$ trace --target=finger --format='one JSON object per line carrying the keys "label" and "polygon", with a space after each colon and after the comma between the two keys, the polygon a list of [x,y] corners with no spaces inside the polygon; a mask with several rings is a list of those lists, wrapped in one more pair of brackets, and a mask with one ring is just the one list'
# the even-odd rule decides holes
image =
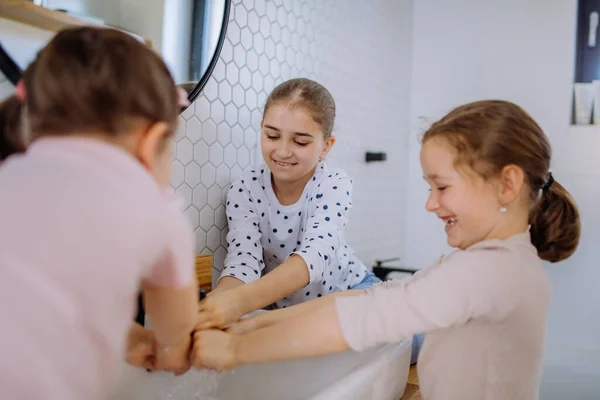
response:
{"label": "finger", "polygon": [[186,373],[191,369],[191,365],[189,365],[181,369],[175,371],[174,375],[176,376],[180,376],[185,374]]}
{"label": "finger", "polygon": [[156,369],[156,358],[153,356],[148,356],[144,361],[143,366],[146,370],[151,371]]}
{"label": "finger", "polygon": [[132,365],[140,367],[144,365],[145,361],[148,357],[153,355],[153,349],[152,344],[146,343],[138,343],[127,351],[126,358],[126,362]]}
{"label": "finger", "polygon": [[197,318],[196,322],[195,329],[207,329],[207,327],[211,327],[215,325],[216,321],[216,319],[214,313],[210,311],[203,311],[205,312],[200,312]]}

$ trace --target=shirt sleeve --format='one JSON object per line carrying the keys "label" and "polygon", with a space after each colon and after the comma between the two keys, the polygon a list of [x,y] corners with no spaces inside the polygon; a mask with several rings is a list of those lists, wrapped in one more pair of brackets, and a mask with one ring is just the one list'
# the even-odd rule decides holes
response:
{"label": "shirt sleeve", "polygon": [[461,325],[472,319],[481,318],[496,320],[503,318],[516,306],[522,292],[517,265],[517,257],[507,249],[478,249],[454,253],[449,259],[410,278],[399,281],[390,281],[374,286],[363,295],[346,297],[336,299],[336,308],[339,322],[344,336],[350,347],[358,351],[383,343],[398,342],[411,335]]}
{"label": "shirt sleeve", "polygon": [[164,211],[159,230],[163,233],[164,243],[164,248],[158,260],[152,267],[149,275],[145,277],[146,281],[157,286],[180,287],[187,285],[193,282],[195,272],[194,265],[195,254],[194,253],[194,242],[193,231],[189,222],[183,213],[181,200],[174,191],[169,190],[164,193]]}
{"label": "shirt sleeve", "polygon": [[243,178],[231,185],[227,195],[226,211],[229,229],[227,239],[228,251],[220,278],[228,276],[236,278],[246,283],[259,279],[264,265],[261,241],[262,233],[259,227],[259,217],[256,205],[252,199],[250,191],[244,184]]}
{"label": "shirt sleeve", "polygon": [[352,193],[352,183],[349,177],[344,175],[336,175],[321,182],[315,193],[308,201],[313,204],[309,209],[314,210],[307,220],[304,232],[301,248],[297,252],[293,253],[302,257],[309,268],[310,283],[321,280],[324,272],[333,259],[341,244],[348,218],[349,211],[352,205],[351,199]]}

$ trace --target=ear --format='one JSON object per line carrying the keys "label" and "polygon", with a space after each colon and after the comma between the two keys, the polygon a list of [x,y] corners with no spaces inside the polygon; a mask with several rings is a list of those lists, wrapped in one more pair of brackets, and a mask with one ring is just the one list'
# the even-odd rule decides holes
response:
{"label": "ear", "polygon": [[136,149],[136,156],[140,161],[148,170],[152,170],[157,160],[160,155],[165,138],[168,132],[168,125],[164,122],[158,122],[149,126],[138,142]]}
{"label": "ear", "polygon": [[336,140],[337,139],[333,136],[331,136],[325,141],[325,145],[320,157],[322,159],[326,156],[331,149],[334,144],[335,144]]}
{"label": "ear", "polygon": [[519,196],[524,185],[525,179],[525,173],[521,168],[513,164],[504,167],[501,172],[499,180],[499,198],[502,205],[508,204],[519,198]]}
{"label": "ear", "polygon": [[23,79],[21,78],[17,83],[15,90],[15,95],[21,104],[25,103],[27,96],[25,85]]}

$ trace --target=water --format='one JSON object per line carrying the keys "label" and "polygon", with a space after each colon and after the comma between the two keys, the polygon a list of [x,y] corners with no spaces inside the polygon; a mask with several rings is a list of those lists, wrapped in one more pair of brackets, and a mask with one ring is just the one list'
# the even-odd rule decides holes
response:
{"label": "water", "polygon": [[202,371],[192,369],[183,376],[176,377],[170,373],[162,372],[153,372],[149,373],[141,369],[137,369],[134,371],[127,371],[125,380],[120,386],[113,400],[219,400],[215,395],[219,386],[220,374],[214,371],[200,370]]}

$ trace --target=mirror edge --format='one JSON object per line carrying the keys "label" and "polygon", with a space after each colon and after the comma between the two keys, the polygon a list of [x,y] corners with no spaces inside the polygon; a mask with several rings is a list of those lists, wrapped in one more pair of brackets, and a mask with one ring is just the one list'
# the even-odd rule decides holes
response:
{"label": "mirror edge", "polygon": [[[231,0],[225,0],[224,12],[221,30],[215,51],[213,54],[206,71],[202,76],[200,80],[188,95],[188,100],[191,105],[201,93],[212,74],[220,56],[227,32],[229,21],[231,5]],[[15,87],[23,72],[14,61],[7,53],[2,46],[0,41],[0,70]],[[189,106],[181,108],[180,113],[189,107]]]}
{"label": "mirror edge", "polygon": [[21,77],[23,72],[10,56],[6,53],[0,41],[0,70],[12,84],[16,86]]}
{"label": "mirror edge", "polygon": [[[230,14],[231,4],[231,0],[225,0],[224,12],[221,30],[215,51],[205,72],[194,88],[188,95],[188,100],[191,105],[202,92],[206,84],[211,76],[218,61],[219,60],[223,45],[226,37]],[[181,109],[180,113],[189,107],[188,106]]]}

